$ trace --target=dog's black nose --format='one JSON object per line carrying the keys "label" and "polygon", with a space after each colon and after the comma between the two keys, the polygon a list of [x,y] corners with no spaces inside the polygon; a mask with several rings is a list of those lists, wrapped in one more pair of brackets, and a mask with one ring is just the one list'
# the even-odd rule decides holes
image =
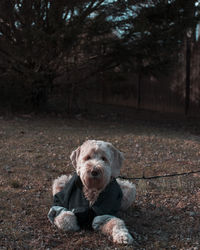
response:
{"label": "dog's black nose", "polygon": [[96,170],[92,170],[91,173],[92,177],[97,177],[99,174],[100,173]]}

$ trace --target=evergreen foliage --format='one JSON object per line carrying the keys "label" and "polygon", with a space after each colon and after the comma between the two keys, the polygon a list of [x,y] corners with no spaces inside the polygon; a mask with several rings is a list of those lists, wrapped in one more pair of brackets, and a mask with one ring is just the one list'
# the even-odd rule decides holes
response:
{"label": "evergreen foliage", "polygon": [[[67,75],[66,87],[71,95],[78,83],[84,83],[90,76],[107,71],[114,73],[113,69],[117,66],[125,73],[129,71],[135,72],[140,75],[165,73],[173,68],[174,64],[178,61],[180,51],[184,46],[186,35],[189,31],[194,35],[196,26],[199,20],[199,6],[196,1],[178,0],[153,0],[149,1],[123,0],[114,1],[100,0],[62,0],[58,1],[52,0],[0,0],[0,85],[1,93],[5,93],[10,87],[11,91],[17,83],[20,88],[19,92],[23,93],[36,106],[44,106],[50,92],[52,92],[54,79],[63,74]],[[79,78],[74,79],[75,72],[79,72],[80,68],[84,68],[84,74],[80,74]]]}
{"label": "evergreen foliage", "polygon": [[74,1],[64,0],[60,1],[42,0],[2,0],[0,3],[0,74],[1,86],[7,84],[6,88],[10,85],[12,89],[13,79],[20,79],[21,85],[20,87],[29,89],[29,99],[37,105],[43,105],[46,101],[48,94],[52,89],[52,83],[55,78],[65,73],[68,75],[76,69],[78,64],[83,63],[83,54],[88,47],[93,52],[97,47],[97,42],[93,38],[102,35],[111,31],[106,23],[102,6],[105,1],[100,0],[86,1]]}
{"label": "evergreen foliage", "polygon": [[[142,70],[143,74],[152,74],[165,73],[173,68],[176,63],[177,63],[180,51],[183,47],[185,43],[186,33],[189,31],[195,35],[195,29],[199,19],[199,7],[194,3],[197,1],[188,1],[178,0],[174,1],[156,0],[150,1],[125,1],[122,13],[128,13],[128,17],[118,21],[118,27],[122,32],[122,36],[124,53],[126,56],[124,59],[125,63],[130,62],[129,66],[131,70],[137,72]],[[135,63],[133,66],[133,58]],[[119,9],[122,9],[120,4]],[[129,60],[126,60],[128,56]]]}

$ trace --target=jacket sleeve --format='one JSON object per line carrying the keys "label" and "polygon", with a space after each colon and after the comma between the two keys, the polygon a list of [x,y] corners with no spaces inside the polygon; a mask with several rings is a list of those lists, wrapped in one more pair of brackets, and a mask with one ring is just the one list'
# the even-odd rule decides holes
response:
{"label": "jacket sleeve", "polygon": [[60,206],[64,207],[64,194],[63,189],[62,191],[54,195],[53,200],[53,206]]}
{"label": "jacket sleeve", "polygon": [[64,208],[63,203],[63,193],[62,191],[60,192],[55,195],[54,196],[53,200],[53,204],[48,213],[48,218],[52,224],[53,222],[54,224],[54,220],[56,216],[57,217],[62,211],[68,211],[66,210],[68,209]]}
{"label": "jacket sleeve", "polygon": [[56,218],[60,213],[64,211],[68,211],[68,207],[66,207],[66,200],[70,199],[69,198],[70,193],[73,186],[74,178],[75,180],[76,176],[73,176],[68,183],[64,188],[64,189],[54,195],[53,200],[53,204],[50,210],[49,209],[48,217],[52,224],[53,223],[54,223],[55,216]]}
{"label": "jacket sleeve", "polygon": [[53,223],[54,223],[55,216],[56,218],[61,212],[66,211],[68,210],[63,207],[59,206],[52,206],[50,210],[49,209],[48,218],[52,224]]}
{"label": "jacket sleeve", "polygon": [[74,175],[68,182],[62,190],[54,195],[53,200],[53,206],[60,206],[64,207],[68,209],[68,205],[71,194],[72,191],[75,185],[76,181],[77,177],[78,179],[77,175]]}

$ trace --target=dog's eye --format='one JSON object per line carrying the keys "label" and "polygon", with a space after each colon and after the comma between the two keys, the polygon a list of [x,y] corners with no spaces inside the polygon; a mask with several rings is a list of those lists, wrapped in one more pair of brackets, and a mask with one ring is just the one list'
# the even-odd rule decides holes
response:
{"label": "dog's eye", "polygon": [[101,159],[105,162],[107,161],[107,158],[103,156]]}
{"label": "dog's eye", "polygon": [[85,157],[86,162],[87,161],[91,159],[91,155],[90,157],[89,155]]}

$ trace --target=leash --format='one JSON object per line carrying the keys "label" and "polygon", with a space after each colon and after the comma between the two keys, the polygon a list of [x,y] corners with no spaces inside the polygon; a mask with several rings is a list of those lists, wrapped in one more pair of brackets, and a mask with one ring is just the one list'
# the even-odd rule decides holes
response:
{"label": "leash", "polygon": [[172,174],[162,175],[154,176],[146,177],[143,172],[143,176],[141,177],[133,177],[121,176],[117,177],[122,179],[129,180],[149,180],[153,179],[166,178],[178,176],[191,175],[191,174],[200,173],[200,170],[196,170],[198,171],[194,171],[179,173]]}

